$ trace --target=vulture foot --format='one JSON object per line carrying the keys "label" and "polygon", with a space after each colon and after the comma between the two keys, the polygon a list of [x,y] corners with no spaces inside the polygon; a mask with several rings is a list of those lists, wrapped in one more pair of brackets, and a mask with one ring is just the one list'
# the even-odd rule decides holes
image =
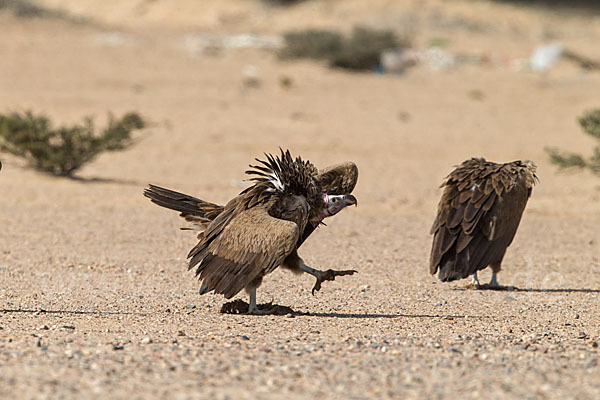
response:
{"label": "vulture foot", "polygon": [[472,274],[472,279],[470,283],[462,287],[464,289],[473,289],[478,290],[482,288],[478,279],[477,272],[476,272]]}
{"label": "vulture foot", "polygon": [[313,275],[316,277],[316,283],[312,289],[312,293],[314,297],[315,291],[321,290],[321,285],[323,281],[334,281],[336,276],[340,276],[351,275],[358,272],[355,270],[335,270],[329,269],[326,271],[317,271],[319,272]]}

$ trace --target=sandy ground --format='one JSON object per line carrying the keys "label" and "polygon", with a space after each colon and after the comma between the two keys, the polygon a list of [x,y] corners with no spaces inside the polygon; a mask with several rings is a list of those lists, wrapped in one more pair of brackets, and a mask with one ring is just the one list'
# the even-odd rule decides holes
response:
{"label": "sandy ground", "polygon": [[[138,110],[154,122],[129,151],[103,155],[80,172],[83,182],[54,178],[27,169],[21,160],[3,154],[0,178],[0,398],[8,398],[310,398],[599,398],[600,180],[588,173],[559,173],[548,163],[544,146],[556,146],[589,154],[594,143],[582,134],[575,120],[584,110],[599,106],[600,73],[586,72],[563,60],[544,75],[514,68],[538,44],[554,40],[598,59],[599,21],[591,15],[559,15],[484,2],[426,2],[375,2],[367,9],[358,2],[307,2],[287,12],[241,2],[206,2],[206,11],[188,1],[168,10],[168,2],[118,2],[126,5],[110,14],[99,2],[46,0],[47,6],[70,5],[73,14],[91,17],[97,23],[75,24],[59,20],[22,20],[0,15],[0,111],[32,109],[49,113],[57,122],[74,122],[89,114],[104,122],[107,112]],[[142,196],[143,186],[151,182],[222,203],[241,191],[246,165],[265,151],[274,152],[279,145],[322,166],[349,159],[359,164],[358,207],[343,211],[302,245],[300,253],[313,268],[357,268],[360,274],[325,283],[320,293],[311,297],[312,278],[275,271],[259,289],[259,301],[274,301],[311,315],[293,317],[219,315],[222,296],[198,296],[199,283],[186,270],[186,253],[196,242],[193,234],[177,230],[182,225],[176,213],[155,206]],[[506,256],[499,282],[527,290],[504,292],[460,290],[461,283],[443,284],[428,274],[429,230],[440,194],[438,186],[452,166],[473,155],[497,161],[532,159],[538,163],[540,183],[535,189],[514,242]],[[286,26],[334,25],[345,29],[356,21],[381,22],[400,30],[407,18],[414,20],[415,47],[441,35],[450,42],[448,50],[485,54],[492,62],[438,72],[420,65],[401,75],[352,74],[311,63],[283,63],[262,50],[226,51],[217,56],[191,54],[185,44],[189,33],[281,33]],[[244,86],[244,71],[254,67],[260,86]],[[292,78],[291,89],[280,86],[281,77]],[[148,8],[134,21],[136,6]],[[475,29],[478,21],[490,29]]]}

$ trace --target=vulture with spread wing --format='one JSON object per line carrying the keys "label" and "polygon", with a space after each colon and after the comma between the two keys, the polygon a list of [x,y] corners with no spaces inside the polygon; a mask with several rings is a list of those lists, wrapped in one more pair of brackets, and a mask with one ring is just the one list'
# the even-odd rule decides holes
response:
{"label": "vulture with spread wing", "polygon": [[438,208],[437,215],[430,232],[434,235],[430,259],[430,274],[438,273],[439,280],[451,281],[472,276],[472,283],[476,288],[480,288],[477,273],[490,265],[493,271],[489,287],[494,288],[502,288],[497,281],[496,274],[500,271],[503,258],[514,237],[534,185],[537,181],[536,166],[532,161],[517,161],[501,164],[487,161],[482,158],[473,158],[464,162],[449,174],[442,186],[444,190]]}
{"label": "vulture with spread wing", "polygon": [[289,151],[282,151],[280,156],[266,155],[266,161],[256,159],[258,163],[245,172],[253,177],[249,179],[253,184],[223,206],[204,201],[200,199],[153,185],[144,190],[144,195],[156,204],[179,212],[182,217],[192,224],[193,228],[201,231],[198,244],[188,253],[189,269],[195,268],[201,282],[200,295],[213,291],[230,299],[243,289],[250,295],[249,313],[261,314],[270,312],[258,308],[256,302],[256,290],[264,277],[280,266],[298,273],[306,272],[316,277],[313,293],[319,290],[323,281],[334,280],[336,276],[351,275],[357,271],[351,270],[338,271],[334,270],[320,271],[307,266],[297,253],[297,249],[325,218],[335,215],[348,205],[357,204],[356,198],[350,194],[357,182],[358,170],[354,163],[349,162],[330,167],[319,172],[313,164],[298,157],[293,159]]}

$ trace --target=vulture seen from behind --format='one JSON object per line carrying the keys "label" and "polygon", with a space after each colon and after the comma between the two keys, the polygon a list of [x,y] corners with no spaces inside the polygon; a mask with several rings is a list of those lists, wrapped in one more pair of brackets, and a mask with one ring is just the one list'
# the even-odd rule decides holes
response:
{"label": "vulture seen from behind", "polygon": [[253,176],[249,179],[253,184],[223,206],[204,201],[194,197],[153,185],[144,190],[144,195],[156,204],[176,211],[192,225],[191,229],[200,230],[199,242],[188,254],[189,263],[188,269],[196,268],[196,275],[201,281],[200,295],[213,291],[230,299],[244,288],[250,297],[248,314],[266,314],[272,311],[257,308],[256,291],[265,276],[280,266],[298,273],[306,272],[316,277],[313,293],[319,290],[323,281],[334,280],[336,276],[351,275],[357,271],[351,270],[336,271],[332,270],[320,271],[307,266],[297,253],[297,249],[325,218],[336,214],[348,205],[357,205],[356,198],[350,194],[356,183],[358,176],[356,165],[350,162],[327,168],[319,173],[313,164],[298,157],[293,159],[289,151],[282,151],[279,156],[266,155],[266,160],[255,159],[259,165],[252,165],[246,173]]}
{"label": "vulture seen from behind", "polygon": [[492,277],[488,287],[500,289],[504,288],[498,284],[496,275],[500,271],[503,258],[514,237],[520,222],[523,212],[537,180],[535,163],[531,161],[517,161],[501,164],[487,161],[483,158],[474,158],[465,161],[447,176],[442,186],[443,194],[438,206],[437,215],[430,232],[434,235],[430,259],[430,274],[438,273],[440,281],[452,281],[472,276],[472,285],[476,288],[480,288],[477,272],[490,266],[492,270]]}

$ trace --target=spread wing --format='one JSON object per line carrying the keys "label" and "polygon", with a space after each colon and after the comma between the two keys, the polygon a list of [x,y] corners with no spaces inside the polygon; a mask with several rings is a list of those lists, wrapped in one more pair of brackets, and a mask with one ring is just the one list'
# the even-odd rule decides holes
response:
{"label": "spread wing", "polygon": [[516,184],[514,171],[507,165],[491,163],[481,159],[473,159],[464,163],[448,176],[436,218],[431,230],[434,236],[430,260],[430,273],[435,274],[439,269],[439,278],[443,281],[465,278],[477,271],[483,269],[493,262],[501,262],[506,250],[514,237],[529,195],[528,188]]}
{"label": "spread wing", "polygon": [[[350,194],[356,185],[358,177],[358,169],[355,163],[351,162],[342,163],[327,167],[319,171],[317,178],[321,185],[323,191],[330,195],[337,195]],[[298,247],[311,235],[318,226],[318,224],[308,223],[307,224],[298,243]]]}
{"label": "spread wing", "polygon": [[350,194],[356,185],[358,177],[358,169],[355,163],[351,162],[346,162],[328,167],[320,171],[317,178],[321,184],[323,190],[330,195],[335,195]]}
{"label": "spread wing", "polygon": [[299,229],[297,223],[272,217],[267,213],[272,204],[272,200],[244,210],[238,201],[229,203],[224,210],[210,225],[201,237],[200,241],[189,253],[189,270],[197,265],[196,274],[202,282],[202,294],[213,290],[229,299],[257,278],[261,278],[278,267],[295,248],[299,235]]}
{"label": "spread wing", "polygon": [[[219,205],[212,203],[181,193],[153,185],[144,190],[144,196],[150,198],[153,203],[180,212],[180,216],[192,224],[195,228],[184,228],[202,231],[220,214],[224,211],[224,206]],[[330,195],[343,194],[350,194],[356,185],[358,177],[358,169],[355,163],[351,162],[345,162],[322,169],[316,178],[321,184],[323,191]],[[304,240],[318,227],[308,222],[298,242],[299,247]]]}

